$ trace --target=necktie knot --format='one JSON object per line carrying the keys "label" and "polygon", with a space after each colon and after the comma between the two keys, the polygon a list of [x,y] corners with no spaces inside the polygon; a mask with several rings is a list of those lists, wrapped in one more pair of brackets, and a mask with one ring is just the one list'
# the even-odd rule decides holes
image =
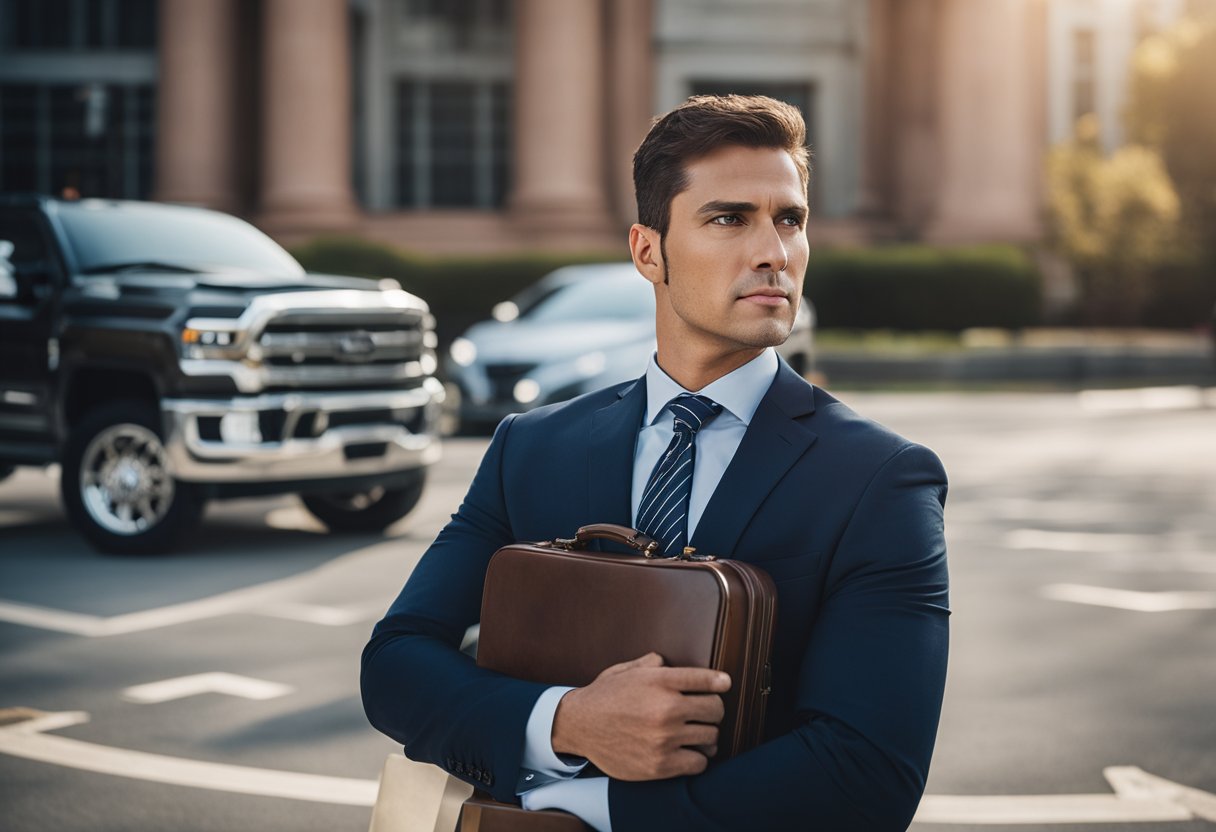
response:
{"label": "necktie knot", "polygon": [[683,393],[668,402],[668,408],[672,411],[674,419],[674,431],[678,433],[695,434],[721,412],[722,406],[705,396]]}

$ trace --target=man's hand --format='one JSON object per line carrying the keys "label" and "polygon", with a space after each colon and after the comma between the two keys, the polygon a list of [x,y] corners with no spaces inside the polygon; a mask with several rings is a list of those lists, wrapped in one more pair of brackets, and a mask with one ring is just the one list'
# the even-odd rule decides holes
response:
{"label": "man's hand", "polygon": [[552,738],[554,752],[585,757],[611,778],[634,781],[653,780],[701,773],[716,750],[718,727],[725,712],[720,694],[730,690],[731,678],[723,672],[699,668],[664,667],[662,657],[653,652],[640,658],[605,669],[590,685],[572,690],[563,697],[554,715]]}

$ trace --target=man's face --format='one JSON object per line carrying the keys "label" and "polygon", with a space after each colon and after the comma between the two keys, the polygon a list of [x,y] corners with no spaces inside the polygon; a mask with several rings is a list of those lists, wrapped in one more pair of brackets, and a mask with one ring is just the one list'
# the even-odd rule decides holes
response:
{"label": "man's face", "polygon": [[681,353],[693,349],[707,357],[782,344],[789,336],[801,296],[809,249],[806,233],[807,202],[799,172],[789,154],[781,149],[725,147],[687,166],[688,187],[672,200],[669,229],[662,246],[666,281],[655,284],[660,343],[679,344]]}

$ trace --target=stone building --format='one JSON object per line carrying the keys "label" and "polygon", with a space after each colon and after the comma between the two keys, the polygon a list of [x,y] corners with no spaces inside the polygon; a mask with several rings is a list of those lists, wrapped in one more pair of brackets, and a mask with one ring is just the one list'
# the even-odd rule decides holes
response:
{"label": "stone building", "polygon": [[1078,111],[1118,108],[1123,82],[1118,74],[1146,5],[1163,21],[1179,0],[687,0],[0,0],[0,189],[191,202],[242,214],[289,243],[319,233],[356,234],[423,251],[483,253],[516,249],[618,247],[634,212],[629,158],[652,118],[696,92],[758,92],[791,101],[805,113],[814,160],[812,237],[816,242],[915,239],[934,241],[1034,240],[1040,233],[1041,161],[1049,141],[1065,134]]}

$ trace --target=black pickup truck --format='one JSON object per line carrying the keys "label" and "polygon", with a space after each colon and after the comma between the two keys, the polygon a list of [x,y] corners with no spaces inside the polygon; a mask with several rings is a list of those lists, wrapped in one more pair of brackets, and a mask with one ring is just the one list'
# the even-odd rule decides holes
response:
{"label": "black pickup truck", "polygon": [[198,520],[207,499],[299,492],[306,507],[332,530],[379,530],[410,512],[422,494],[427,467],[440,457],[437,425],[443,394],[436,372],[434,321],[425,303],[392,282],[309,274],[281,247],[244,221],[215,211],[163,204],[0,195],[0,479],[18,466],[60,464],[62,501],[72,522],[95,546],[106,551],[146,553],[166,551]]}

